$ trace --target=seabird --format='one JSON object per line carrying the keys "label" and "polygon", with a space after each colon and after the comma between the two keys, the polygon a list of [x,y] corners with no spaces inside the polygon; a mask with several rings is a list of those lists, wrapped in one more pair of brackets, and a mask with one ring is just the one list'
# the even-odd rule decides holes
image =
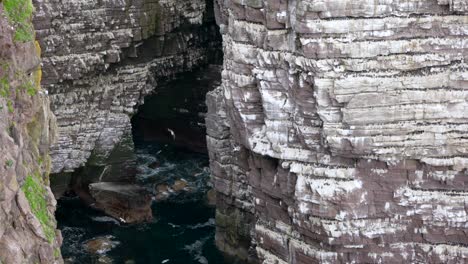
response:
{"label": "seabird", "polygon": [[171,135],[174,141],[175,141],[176,137],[174,131],[169,128],[167,128],[167,130]]}

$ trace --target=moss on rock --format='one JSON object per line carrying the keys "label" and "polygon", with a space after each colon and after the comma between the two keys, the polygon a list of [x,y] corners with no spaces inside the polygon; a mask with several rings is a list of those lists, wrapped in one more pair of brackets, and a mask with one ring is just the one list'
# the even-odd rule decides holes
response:
{"label": "moss on rock", "polygon": [[25,195],[31,207],[32,211],[41,224],[44,233],[49,242],[53,243],[55,236],[55,222],[54,218],[50,214],[47,207],[47,202],[46,198],[47,194],[42,181],[41,175],[37,173],[35,174],[27,176],[23,185],[21,188]]}
{"label": "moss on rock", "polygon": [[34,30],[31,23],[32,15],[34,11],[34,8],[31,0],[3,0],[3,4],[6,14],[8,18],[15,28],[15,33],[14,37],[15,41],[26,42],[34,40]]}

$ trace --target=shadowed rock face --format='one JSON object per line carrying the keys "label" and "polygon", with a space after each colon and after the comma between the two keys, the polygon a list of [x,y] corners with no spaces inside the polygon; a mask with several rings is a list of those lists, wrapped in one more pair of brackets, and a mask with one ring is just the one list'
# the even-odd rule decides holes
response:
{"label": "shadowed rock face", "polygon": [[[40,47],[34,43],[34,36],[30,19],[26,13],[22,14],[22,22],[18,18],[17,13],[20,7],[29,5],[28,1],[16,1],[15,6],[10,2],[2,1],[0,5],[0,263],[12,264],[21,263],[62,263],[59,249],[61,244],[61,234],[56,229],[54,214],[56,202],[48,185],[50,166],[49,147],[55,136],[55,119],[49,107],[49,99],[40,86]],[[31,32],[23,32],[20,36],[17,31],[21,27],[31,29]],[[8,5],[9,9],[3,8]]]}
{"label": "shadowed rock face", "polygon": [[217,195],[217,244],[222,250],[248,260],[266,263],[369,263],[386,262],[461,263],[468,259],[467,212],[467,119],[466,115],[468,75],[466,71],[468,3],[462,0],[449,1],[425,0],[368,1],[360,0],[312,1],[298,0],[232,1],[216,2],[217,21],[222,31],[225,62],[221,87],[207,96],[209,113],[206,120],[212,173]]}
{"label": "shadowed rock face", "polygon": [[100,182],[98,183],[94,183],[89,186],[92,197],[96,200],[95,207],[103,211],[107,214],[125,223],[135,223],[148,221],[152,221],[151,198],[151,193],[144,188],[136,185],[107,182]]}
{"label": "shadowed rock face", "polygon": [[207,92],[213,90],[220,85],[221,71],[221,65],[217,64],[206,67],[202,67],[192,72],[188,72],[180,74],[173,80],[159,85],[157,91],[153,94],[145,98],[145,103],[139,107],[138,112],[132,119],[132,123],[133,133],[135,137],[143,139],[148,142],[153,141],[170,144],[192,151],[206,153],[206,135],[204,122],[206,111],[205,97]]}
{"label": "shadowed rock face", "polygon": [[43,86],[50,92],[52,109],[57,117],[59,139],[52,147],[52,173],[69,172],[84,165],[93,166],[101,166],[110,163],[107,159],[117,144],[125,137],[125,133],[131,131],[130,117],[147,94],[157,87],[159,78],[169,79],[177,74],[208,63],[219,56],[220,38],[217,27],[214,22],[212,2],[203,0],[189,1],[184,0],[134,1],[81,1],[35,0],[36,11],[34,21],[37,35],[43,49]]}
{"label": "shadowed rock face", "polygon": [[[58,141],[51,146],[52,168],[52,187],[57,198],[70,188],[88,204],[95,203],[111,215],[122,218],[129,222],[145,220],[150,213],[149,202],[144,202],[144,212],[140,214],[139,199],[136,195],[123,197],[120,192],[102,192],[106,195],[99,195],[89,185],[97,182],[105,184],[112,182],[132,185],[135,181],[135,157],[130,119],[146,96],[159,85],[175,78],[179,74],[219,60],[222,56],[220,51],[221,37],[214,19],[213,2],[204,0],[189,1],[185,0],[133,1],[85,1],[33,0],[36,9],[34,22],[38,40],[43,48],[43,86],[50,94],[52,110],[57,117]],[[116,207],[117,213],[107,209]],[[127,213],[134,216],[123,217]]]}

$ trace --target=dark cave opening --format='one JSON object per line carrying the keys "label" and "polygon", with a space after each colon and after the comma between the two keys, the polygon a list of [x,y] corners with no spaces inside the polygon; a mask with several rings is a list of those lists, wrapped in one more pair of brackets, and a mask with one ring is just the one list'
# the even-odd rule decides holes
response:
{"label": "dark cave opening", "polygon": [[216,64],[212,64],[190,72],[180,74],[172,81],[167,81],[163,80],[154,93],[146,97],[144,104],[140,106],[137,113],[132,119],[132,127],[134,140],[139,139],[149,142],[156,142],[173,145],[191,151],[203,153],[207,153],[206,146],[205,127],[204,120],[206,111],[205,94],[221,84],[221,66]]}
{"label": "dark cave opening", "polygon": [[[133,142],[135,138],[170,144],[191,151],[206,153],[206,144],[203,112],[206,112],[205,99],[205,94],[219,84],[221,67],[223,61],[222,38],[215,20],[214,7],[214,2],[209,0],[206,4],[205,11],[201,24],[193,24],[184,18],[180,18],[182,22],[177,25],[169,25],[170,31],[158,24],[153,35],[134,42],[128,47],[123,47],[120,56],[120,60],[114,61],[110,60],[106,75],[118,75],[118,68],[139,67],[145,64],[149,69],[149,77],[144,87],[140,87],[140,101],[143,97],[145,102],[137,102],[134,108],[135,112],[131,118],[131,125],[111,152],[104,159],[93,149],[85,165],[69,171],[63,171],[50,174],[51,187],[57,200],[64,195],[79,195],[86,203],[91,204],[93,199],[89,197],[89,184],[104,181],[131,183],[135,182],[136,162]],[[147,95],[149,86],[152,94]],[[69,84],[80,86],[79,82]],[[177,134],[174,139],[171,133]]]}
{"label": "dark cave opening", "polygon": [[[136,178],[124,180],[129,183],[136,183],[152,196],[152,218],[149,222],[129,225],[107,215],[89,205],[93,201],[86,201],[81,193],[80,199],[75,196],[76,188],[59,200],[56,216],[64,238],[62,253],[65,259],[72,263],[100,263],[111,260],[117,263],[161,263],[168,260],[174,263],[232,263],[216,247],[214,242],[215,230],[215,213],[213,197],[210,191],[210,176],[206,146],[204,119],[206,111],[205,94],[220,85],[221,65],[212,64],[187,73],[180,74],[169,80],[159,80],[158,85],[153,94],[147,96],[132,119],[132,136]],[[77,179],[89,181],[98,179],[103,169],[84,167],[73,174],[71,184],[76,183]],[[122,156],[121,162],[128,158],[128,154],[119,152]],[[89,183],[80,182],[80,187]]]}
{"label": "dark cave opening", "polygon": [[221,36],[214,20],[212,1],[208,1],[207,12],[202,25],[182,24],[172,32],[160,32],[123,50],[122,60],[109,66],[108,74],[117,74],[119,67],[129,67],[147,64],[151,76],[142,90],[153,88],[152,93],[146,96],[147,90],[139,95],[145,98],[131,118],[131,125],[119,142],[104,160],[92,154],[85,166],[70,172],[51,175],[51,186],[58,201],[56,218],[63,237],[62,252],[65,263],[231,263],[215,246],[215,198],[211,189],[209,165],[206,143],[205,118],[206,109],[205,94],[220,85],[223,56]]}

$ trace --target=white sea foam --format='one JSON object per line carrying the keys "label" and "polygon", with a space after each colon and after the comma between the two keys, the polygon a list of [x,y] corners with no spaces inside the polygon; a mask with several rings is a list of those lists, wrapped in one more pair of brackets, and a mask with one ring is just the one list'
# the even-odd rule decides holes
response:
{"label": "white sea foam", "polygon": [[195,260],[202,264],[208,264],[208,260],[203,255],[203,247],[209,238],[209,236],[208,236],[198,240],[191,244],[184,247],[185,250],[189,251],[189,253],[193,256],[194,260]]}
{"label": "white sea foam", "polygon": [[190,229],[195,229],[207,227],[214,226],[215,224],[215,220],[214,218],[210,218],[207,222],[203,223],[199,223],[194,225],[190,225],[186,227]]}
{"label": "white sea foam", "polygon": [[181,226],[176,224],[170,223],[167,224],[169,225],[173,228],[177,228]]}
{"label": "white sea foam", "polygon": [[94,221],[99,222],[110,222],[114,223],[118,225],[121,224],[117,220],[111,217],[105,216],[102,216],[98,217],[94,217],[90,218]]}

